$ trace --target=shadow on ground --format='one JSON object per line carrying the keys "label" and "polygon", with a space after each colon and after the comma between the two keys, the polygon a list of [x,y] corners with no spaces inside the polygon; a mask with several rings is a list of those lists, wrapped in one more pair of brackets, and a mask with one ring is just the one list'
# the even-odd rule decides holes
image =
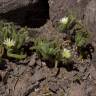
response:
{"label": "shadow on ground", "polygon": [[2,19],[6,20],[10,22],[14,22],[19,25],[23,26],[34,27],[32,28],[37,28],[45,24],[47,20],[48,18],[49,20],[49,9],[48,0],[40,0],[40,2],[38,3],[33,4],[29,4],[28,6],[17,9],[13,11],[8,12],[0,15],[0,19]]}

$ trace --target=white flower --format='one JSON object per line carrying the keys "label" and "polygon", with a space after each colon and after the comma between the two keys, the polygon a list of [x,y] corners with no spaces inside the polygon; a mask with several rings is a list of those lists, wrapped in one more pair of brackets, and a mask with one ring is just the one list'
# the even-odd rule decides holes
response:
{"label": "white flower", "polygon": [[62,53],[62,57],[65,58],[69,59],[71,56],[71,51],[68,49],[64,48]]}
{"label": "white flower", "polygon": [[69,18],[67,17],[63,17],[65,18],[60,19],[60,23],[63,24],[65,24],[65,26],[68,22]]}
{"label": "white flower", "polygon": [[14,45],[15,47],[15,41],[13,39],[7,38],[8,39],[4,40],[3,44],[7,46],[9,48],[13,47]]}

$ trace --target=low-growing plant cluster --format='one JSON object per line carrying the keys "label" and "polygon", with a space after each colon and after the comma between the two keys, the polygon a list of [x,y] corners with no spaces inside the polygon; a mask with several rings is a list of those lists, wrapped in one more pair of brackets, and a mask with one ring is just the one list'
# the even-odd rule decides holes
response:
{"label": "low-growing plant cluster", "polygon": [[55,64],[56,68],[59,62],[65,63],[65,61],[71,58],[71,51],[66,48],[64,48],[63,49],[62,44],[58,44],[57,39],[56,41],[52,40],[52,42],[50,39],[50,41],[43,39],[38,39],[40,40],[37,39],[34,44],[35,44],[32,48],[31,46],[31,50],[35,50],[35,51],[39,56],[42,60],[47,61],[48,61]]}
{"label": "low-growing plant cluster", "polygon": [[[41,60],[48,61],[51,63],[54,63],[56,67],[57,67],[59,63],[66,64],[74,58],[74,53],[73,48],[75,51],[75,53],[77,53],[79,58],[81,55],[82,59],[85,55],[88,55],[87,52],[88,54],[87,50],[82,50],[87,48],[85,47],[88,46],[88,33],[85,29],[81,23],[82,22],[77,21],[73,16],[68,16],[63,18],[58,21],[58,26],[56,27],[60,30],[58,31],[66,34],[66,39],[64,39],[64,42],[59,42],[59,40],[50,40],[39,38],[34,39],[34,40],[30,42],[33,43],[34,44],[30,47],[29,45],[26,52],[26,47],[23,47],[27,44],[31,45],[29,41],[28,43],[28,39],[30,39],[28,35],[28,31],[27,27],[21,28],[16,28],[16,26],[12,23],[6,23],[2,21],[0,23],[0,58],[10,58],[18,60],[24,59],[28,57],[27,51],[30,50],[34,55],[34,51],[36,53]],[[64,43],[67,42],[67,45]]]}
{"label": "low-growing plant cluster", "polygon": [[15,25],[12,23],[4,23],[2,20],[0,23],[0,57],[5,56],[10,57],[8,58],[22,59],[26,58],[26,53],[24,53],[24,48],[23,47],[26,42],[28,36],[28,32],[27,28],[23,28],[17,29]]}
{"label": "low-growing plant cluster", "polygon": [[[65,41],[69,40],[71,43],[71,47],[75,46],[74,49],[76,53],[77,51],[77,54],[81,57],[83,58],[81,59],[87,58],[89,54],[89,53],[93,52],[93,46],[92,48],[91,44],[89,44],[88,40],[89,38],[89,34],[85,27],[83,25],[80,20],[77,20],[74,16],[70,15],[70,16],[62,18],[58,21],[57,27],[58,31],[67,35]],[[89,49],[87,47],[90,45]],[[91,58],[91,53],[90,56]]]}

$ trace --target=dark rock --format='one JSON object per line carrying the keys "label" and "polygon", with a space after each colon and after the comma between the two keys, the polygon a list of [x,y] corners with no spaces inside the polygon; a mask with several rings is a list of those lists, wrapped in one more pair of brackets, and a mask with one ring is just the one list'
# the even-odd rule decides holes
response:
{"label": "dark rock", "polygon": [[49,0],[50,12],[50,17],[53,22],[55,22],[59,19],[71,13],[76,15],[77,16],[82,19],[84,15],[84,11],[86,7],[90,0],[85,0],[87,1],[81,0]]}
{"label": "dark rock", "polygon": [[93,64],[90,68],[90,79],[93,79],[95,83],[96,77],[96,67],[94,67]]}
{"label": "dark rock", "polygon": [[[84,84],[78,85],[75,84],[71,86],[73,87],[70,88],[69,95],[67,96],[85,96],[85,94],[84,90],[85,92],[84,88]],[[88,96],[88,95],[87,94],[87,96]]]}
{"label": "dark rock", "polygon": [[9,11],[10,11],[23,7],[30,5],[28,4],[33,4],[38,3],[39,0],[0,0],[0,13],[5,13]]}
{"label": "dark rock", "polygon": [[31,67],[35,65],[34,64],[36,63],[36,57],[37,57],[35,53],[33,56],[32,54],[30,61],[28,65]]}
{"label": "dark rock", "polygon": [[55,83],[51,82],[49,84],[49,89],[54,93],[56,93],[59,89],[59,85],[58,84],[54,82]]}
{"label": "dark rock", "polygon": [[38,81],[36,82],[41,81],[46,78],[46,76],[43,72],[42,70],[37,70],[33,76],[32,78],[34,78],[34,81]]}
{"label": "dark rock", "polygon": [[56,25],[56,22],[61,18],[68,15],[69,14],[75,15],[78,19],[82,20],[82,21],[89,31],[89,32],[93,32],[92,34],[94,37],[94,39],[96,35],[95,34],[96,26],[95,28],[96,22],[96,0],[49,0],[49,10],[50,18],[53,23],[53,25]]}
{"label": "dark rock", "polygon": [[64,90],[67,90],[70,85],[71,81],[70,83],[70,80],[61,80],[58,82],[59,88],[60,88]]}
{"label": "dark rock", "polygon": [[0,3],[0,19],[2,19],[6,20],[10,22],[14,22],[19,25],[23,26],[34,27],[36,28],[41,26],[45,24],[47,19],[49,18],[49,10],[48,1],[46,0],[42,1],[44,0],[1,0]]}
{"label": "dark rock", "polygon": [[[95,35],[96,33],[95,34],[96,28],[95,24],[96,26],[96,0],[91,0],[87,5],[84,13],[85,17],[84,15],[85,19],[84,17],[84,22],[88,27],[87,28],[91,31],[95,33],[93,34],[92,34],[94,37],[94,39],[96,35]],[[87,1],[88,1],[89,0],[87,0]],[[95,39],[95,40],[96,40],[96,39]]]}
{"label": "dark rock", "polygon": [[0,83],[0,96],[7,96],[7,92],[4,91],[6,91],[6,87],[2,84],[4,83]]}
{"label": "dark rock", "polygon": [[[6,91],[4,92],[9,91],[10,91],[10,95],[13,96],[24,96],[24,95],[27,91],[35,89],[32,87],[36,86],[33,84],[35,84],[33,78],[32,77],[31,70],[28,66],[27,68],[23,66],[21,68],[20,66],[18,70],[18,68],[9,74],[6,85],[7,87]],[[16,72],[17,71],[19,72]],[[34,86],[31,86],[32,85]]]}
{"label": "dark rock", "polygon": [[36,62],[36,63],[38,66],[42,66],[42,63],[40,59],[39,58]]}
{"label": "dark rock", "polygon": [[91,81],[93,80],[88,81],[87,79],[86,83],[85,90],[86,95],[83,96],[96,96],[96,82]]}

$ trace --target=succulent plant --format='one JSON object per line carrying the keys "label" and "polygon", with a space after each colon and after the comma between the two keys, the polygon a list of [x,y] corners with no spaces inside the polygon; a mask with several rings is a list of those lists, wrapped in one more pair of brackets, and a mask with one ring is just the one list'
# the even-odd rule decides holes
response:
{"label": "succulent plant", "polygon": [[15,42],[12,38],[12,41],[10,38],[6,38],[6,41],[5,39],[3,44],[8,48],[11,48],[15,46]]}
{"label": "succulent plant", "polygon": [[[26,57],[24,53],[22,50],[23,50],[22,46],[25,44],[28,37],[28,31],[26,27],[25,28],[21,28],[17,29],[15,25],[12,23],[10,23],[0,22],[0,44],[4,46],[3,47],[6,49],[7,53],[7,56],[12,58],[19,59],[24,59]],[[24,54],[24,56],[22,55]]]}
{"label": "succulent plant", "polygon": [[67,27],[69,22],[69,18],[67,17],[64,17],[63,19],[62,17],[58,23],[57,29],[58,28],[60,32],[64,32],[64,31]]}
{"label": "succulent plant", "polygon": [[37,40],[36,39],[35,46],[30,49],[35,49],[38,54],[45,60],[50,60],[51,58],[51,60],[55,58],[56,54],[58,53],[58,49],[56,45],[53,41],[50,41],[50,42],[46,40]]}
{"label": "succulent plant", "polygon": [[64,24],[65,25],[68,23],[69,19],[68,17],[65,17],[60,19],[60,23]]}
{"label": "succulent plant", "polygon": [[87,42],[88,38],[88,33],[86,32],[77,32],[75,36],[75,41],[77,46],[80,47],[84,46]]}
{"label": "succulent plant", "polygon": [[57,30],[58,28],[60,32],[63,32],[70,29],[71,26],[75,20],[75,18],[74,17],[70,15],[71,16],[66,17],[66,16],[60,19],[57,26]]}
{"label": "succulent plant", "polygon": [[19,54],[14,52],[14,50],[10,49],[8,50],[7,51],[7,56],[12,58],[19,59],[19,60],[22,59],[26,58],[26,54],[22,54],[22,52],[20,53],[19,51]]}
{"label": "succulent plant", "polygon": [[1,44],[0,47],[0,57],[1,59],[4,53],[4,48]]}
{"label": "succulent plant", "polygon": [[43,59],[42,60],[52,61],[52,64],[54,62],[56,68],[58,66],[59,62],[66,63],[63,61],[66,61],[70,59],[72,54],[71,55],[71,51],[66,48],[62,49],[64,48],[60,48],[62,47],[57,43],[59,42],[53,41],[49,41],[42,39],[44,40],[40,39],[38,41],[38,38],[35,42],[35,44],[31,49],[31,50],[35,50],[36,53],[40,55],[38,56]]}
{"label": "succulent plant", "polygon": [[71,51],[69,49],[65,48],[64,48],[62,52],[62,58],[69,59],[71,58]]}
{"label": "succulent plant", "polygon": [[[58,27],[60,32],[64,32],[65,33],[67,38],[65,39],[67,40],[63,39],[66,41],[69,40],[70,41],[70,45],[69,46],[71,47],[75,45],[75,47],[74,47],[77,52],[79,55],[79,56],[83,54],[85,54],[85,52],[80,49],[84,49],[88,43],[88,39],[89,35],[85,27],[82,23],[81,20],[77,20],[74,16],[70,15],[67,17],[65,17],[61,19],[60,20],[58,23],[57,29]],[[57,57],[63,57],[58,59],[62,61],[69,58],[70,60],[71,55],[72,55],[70,51],[69,50],[65,50],[65,49],[66,48],[62,49],[61,54],[62,55]]]}

